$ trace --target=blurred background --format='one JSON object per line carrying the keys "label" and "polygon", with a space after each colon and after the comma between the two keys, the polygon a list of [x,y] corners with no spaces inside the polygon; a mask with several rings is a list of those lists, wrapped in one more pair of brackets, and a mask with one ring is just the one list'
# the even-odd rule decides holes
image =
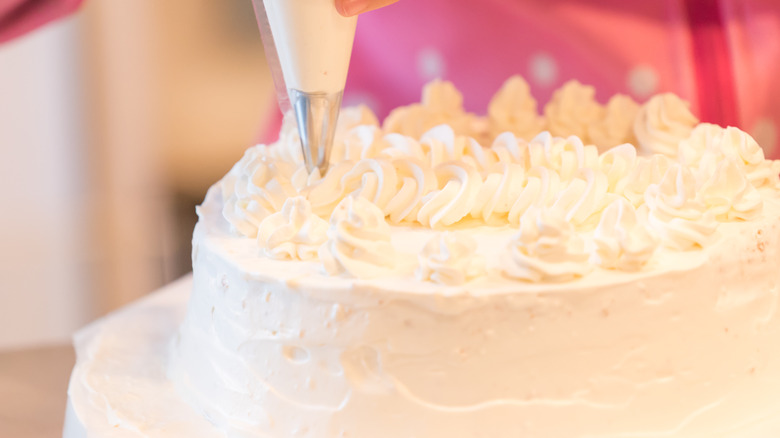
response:
{"label": "blurred background", "polygon": [[[86,0],[77,14],[0,45],[0,350],[66,342],[75,329],[190,272],[190,238],[196,218],[194,209],[206,192],[261,135],[278,132],[278,112],[251,1],[166,0]],[[771,157],[780,157],[780,81],[780,4],[775,0],[685,0],[662,2],[535,0],[468,2],[410,0],[361,19],[344,104],[366,103],[382,119],[390,109],[419,100],[422,85],[435,77],[450,80],[464,92],[465,109],[484,114],[489,99],[512,73],[526,76],[541,109],[556,89],[572,78],[596,86],[596,97],[603,103],[615,93],[626,93],[641,103],[656,92],[672,91],[691,101],[691,109],[705,121],[738,125],[753,135]],[[34,0],[28,4],[50,5],[52,0]],[[0,1],[0,12],[16,2]]]}
{"label": "blurred background", "polygon": [[251,4],[248,0],[211,1],[102,0],[85,2],[79,13],[0,46],[0,316],[0,349],[68,341],[74,329],[183,275],[190,271],[190,238],[196,219],[194,207],[201,201],[208,186],[220,178],[256,139],[261,122],[274,110],[273,90]]}

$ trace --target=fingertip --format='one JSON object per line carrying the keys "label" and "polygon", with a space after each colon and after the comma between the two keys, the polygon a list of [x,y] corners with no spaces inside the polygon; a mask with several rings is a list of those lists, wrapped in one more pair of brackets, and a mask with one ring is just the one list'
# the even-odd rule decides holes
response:
{"label": "fingertip", "polygon": [[338,13],[343,16],[345,17],[349,17],[350,16],[349,12],[345,6],[345,0],[335,0],[335,7]]}

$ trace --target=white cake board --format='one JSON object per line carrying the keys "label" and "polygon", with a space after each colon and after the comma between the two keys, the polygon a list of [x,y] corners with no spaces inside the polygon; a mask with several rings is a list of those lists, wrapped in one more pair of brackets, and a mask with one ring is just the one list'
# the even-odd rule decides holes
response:
{"label": "white cake board", "polygon": [[168,346],[184,316],[192,284],[191,274],[143,299],[103,318],[80,330],[74,337],[77,361],[71,377],[68,393],[68,403],[63,438],[186,437],[209,438],[226,436],[177,396],[173,386],[166,376],[166,366]]}

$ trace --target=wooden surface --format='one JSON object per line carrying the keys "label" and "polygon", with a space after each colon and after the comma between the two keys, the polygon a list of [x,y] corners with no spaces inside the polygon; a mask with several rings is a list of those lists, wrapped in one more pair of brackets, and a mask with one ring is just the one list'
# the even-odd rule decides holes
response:
{"label": "wooden surface", "polygon": [[74,349],[69,345],[54,346],[7,352],[0,351],[0,437],[17,438],[48,438],[61,437],[66,405],[68,379],[75,362]]}

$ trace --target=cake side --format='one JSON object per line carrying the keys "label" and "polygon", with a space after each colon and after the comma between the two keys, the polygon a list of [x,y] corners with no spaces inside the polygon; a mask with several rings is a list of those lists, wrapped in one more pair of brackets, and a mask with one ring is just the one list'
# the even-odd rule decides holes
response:
{"label": "cake side", "polygon": [[780,202],[767,202],[765,219],[726,226],[718,242],[704,253],[702,262],[688,268],[659,270],[633,282],[617,279],[611,284],[570,283],[559,290],[529,291],[518,285],[514,293],[473,294],[448,291],[410,292],[375,279],[343,286],[286,280],[282,272],[274,282],[258,261],[255,271],[245,268],[240,247],[248,240],[196,232],[195,282],[188,312],[171,359],[169,374],[185,398],[218,426],[255,436],[362,436],[383,437],[443,435],[454,437],[492,436],[605,436],[726,436],[742,424],[771,418],[780,408],[774,396],[780,388],[780,327],[776,264],[780,262]]}

